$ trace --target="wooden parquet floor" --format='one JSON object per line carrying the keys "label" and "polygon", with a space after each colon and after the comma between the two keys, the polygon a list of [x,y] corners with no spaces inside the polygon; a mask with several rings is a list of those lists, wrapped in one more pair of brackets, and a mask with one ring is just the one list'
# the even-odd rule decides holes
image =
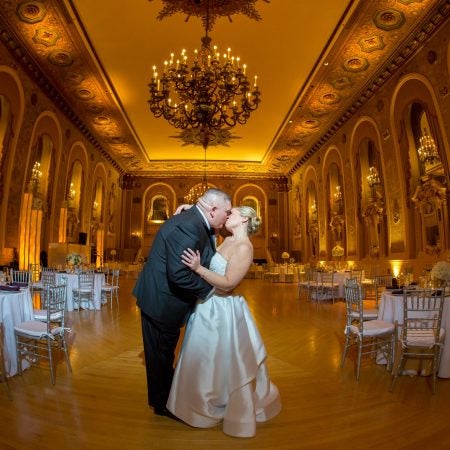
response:
{"label": "wooden parquet floor", "polygon": [[245,296],[258,324],[269,354],[268,363],[271,377],[280,389],[283,406],[282,412],[270,422],[258,425],[256,437],[248,439],[233,438],[224,434],[219,426],[208,429],[196,429],[164,417],[155,416],[147,406],[145,378],[141,340],[139,312],[130,293],[136,280],[122,278],[120,282],[120,306],[104,306],[101,311],[84,311],[68,313],[72,328],[70,350],[73,373],[68,373],[64,361],[58,363],[56,385],[52,387],[47,366],[35,367],[9,380],[14,401],[9,401],[4,389],[0,386],[0,449],[191,449],[196,450],[255,449],[450,449],[450,380],[439,379],[436,396],[431,394],[430,377],[400,377],[393,393],[389,393],[390,376],[386,369],[370,360],[364,362],[360,380],[356,382],[352,355],[343,369],[339,366],[343,342],[344,302],[317,306],[297,298],[296,285],[280,284],[259,280],[244,280],[239,290]]}

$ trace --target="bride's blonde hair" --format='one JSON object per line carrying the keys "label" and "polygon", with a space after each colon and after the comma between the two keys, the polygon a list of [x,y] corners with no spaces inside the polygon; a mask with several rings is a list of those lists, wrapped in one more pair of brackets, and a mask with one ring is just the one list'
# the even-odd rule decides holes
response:
{"label": "bride's blonde hair", "polygon": [[261,228],[262,222],[260,217],[259,217],[254,209],[248,206],[240,206],[236,208],[241,216],[248,219],[247,226],[247,231],[248,235],[254,234]]}

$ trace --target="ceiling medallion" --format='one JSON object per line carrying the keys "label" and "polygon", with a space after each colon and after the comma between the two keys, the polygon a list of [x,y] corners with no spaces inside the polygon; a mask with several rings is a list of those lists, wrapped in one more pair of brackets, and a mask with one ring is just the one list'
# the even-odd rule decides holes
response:
{"label": "ceiling medallion", "polygon": [[319,127],[321,123],[320,122],[319,120],[313,119],[307,119],[305,120],[304,120],[299,124],[303,127],[309,129],[313,129]]}
{"label": "ceiling medallion", "polygon": [[55,50],[51,52],[50,52],[48,56],[49,61],[53,64],[58,66],[65,67],[72,65],[74,61],[70,53],[66,51],[62,50]]}
{"label": "ceiling medallion", "polygon": [[[194,0],[162,0],[164,6],[157,16],[158,21],[177,13],[182,13],[187,15],[186,21],[192,16],[201,18],[204,27],[207,32],[212,31],[215,21],[219,17],[227,17],[231,21],[231,15],[243,14],[252,19],[259,21],[261,17],[256,9],[254,5],[259,0]],[[205,9],[206,3],[209,3],[210,16],[208,22],[205,17]],[[270,0],[263,0],[268,4]]]}
{"label": "ceiling medallion", "polygon": [[89,89],[83,88],[79,88],[75,93],[77,97],[83,100],[89,100],[95,97],[95,94],[91,91]]}
{"label": "ceiling medallion", "polygon": [[369,63],[366,58],[353,57],[348,59],[343,63],[343,67],[346,71],[353,72],[360,72],[365,70],[369,67]]}
{"label": "ceiling medallion", "polygon": [[[204,139],[202,131],[198,129],[186,129],[175,135],[169,137],[181,140],[183,142],[182,146],[192,145],[197,146],[204,146]],[[225,146],[229,147],[229,142],[234,139],[241,139],[241,137],[233,136],[229,130],[225,129],[214,131],[209,133],[209,137],[208,146]]]}
{"label": "ceiling medallion", "polygon": [[58,30],[54,30],[47,28],[40,28],[35,31],[35,35],[32,38],[35,43],[44,45],[48,47],[55,46],[57,41],[62,37]]}
{"label": "ceiling medallion", "polygon": [[27,23],[32,24],[42,21],[46,14],[47,14],[47,10],[44,5],[40,2],[33,1],[30,1],[19,4],[17,8],[16,13],[20,20]]}
{"label": "ceiling medallion", "polygon": [[358,45],[360,46],[362,51],[369,53],[378,50],[382,50],[385,46],[384,42],[383,41],[383,37],[378,35],[373,35],[371,36],[362,38],[358,41]]}
{"label": "ceiling medallion", "polygon": [[330,105],[338,103],[341,99],[340,96],[334,93],[327,93],[318,98],[321,103]]}
{"label": "ceiling medallion", "polygon": [[376,15],[373,20],[376,26],[381,29],[388,31],[400,28],[405,22],[405,17],[403,13],[397,10],[391,9],[385,9],[387,10],[378,11]]}

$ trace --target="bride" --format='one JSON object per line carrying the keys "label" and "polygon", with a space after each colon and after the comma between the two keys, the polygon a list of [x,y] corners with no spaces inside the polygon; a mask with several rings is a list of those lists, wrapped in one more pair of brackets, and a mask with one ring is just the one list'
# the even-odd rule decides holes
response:
{"label": "bride", "polygon": [[267,356],[264,344],[244,298],[230,293],[245,276],[253,260],[253,247],[248,236],[260,230],[261,221],[252,208],[244,206],[233,209],[225,225],[230,234],[218,248],[211,261],[209,269],[200,265],[200,254],[189,249],[183,252],[182,261],[215,288],[214,292],[198,303],[188,322],[182,349],[177,364],[167,407],[174,415],[189,425],[202,428],[211,427],[223,422],[223,431],[227,434],[238,437],[253,437],[256,432],[256,423],[269,420],[281,411],[281,403],[277,387],[270,381],[265,361]]}

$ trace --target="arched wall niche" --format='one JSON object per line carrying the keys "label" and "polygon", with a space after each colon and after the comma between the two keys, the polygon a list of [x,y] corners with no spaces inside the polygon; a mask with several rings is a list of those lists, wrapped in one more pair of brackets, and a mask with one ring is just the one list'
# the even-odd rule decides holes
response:
{"label": "arched wall niche", "polygon": [[428,78],[421,74],[415,73],[410,73],[402,78],[398,83],[391,99],[391,105],[389,119],[392,125],[393,135],[395,134],[394,144],[398,142],[400,147],[407,144],[412,146],[414,141],[408,133],[405,121],[408,116],[410,106],[414,103],[419,103],[425,106],[428,116],[432,123],[434,137],[435,137],[446,173],[447,179],[449,175],[450,146],[442,111],[440,109],[435,88]]}
{"label": "arched wall niche", "polygon": [[[93,187],[91,200],[92,210],[92,217],[95,217],[95,219],[103,223],[105,222],[107,217],[106,214],[106,200],[107,178],[107,171],[105,165],[102,163],[96,163],[93,174]],[[97,201],[97,205],[93,204]],[[95,208],[95,214],[93,213]]]}
{"label": "arched wall niche", "polygon": [[356,235],[354,241],[356,245],[356,258],[361,259],[376,259],[387,254],[388,230],[386,215],[386,200],[385,196],[386,164],[391,164],[391,155],[387,156],[388,162],[383,157],[385,152],[378,125],[372,117],[364,116],[355,124],[350,141],[350,153],[353,177],[354,208],[347,210],[348,216],[352,215],[356,228]]}
{"label": "arched wall niche", "polygon": [[87,223],[89,223],[91,210],[88,201],[92,195],[92,178],[89,166],[89,162],[87,150],[81,142],[77,141],[71,147],[69,154],[66,177],[65,192],[64,198],[67,200],[67,206],[68,210],[67,217],[67,232],[68,242],[78,242],[80,232],[87,233]]}
{"label": "arched wall niche", "polygon": [[319,219],[321,211],[318,197],[319,193],[318,188],[319,183],[318,182],[317,172],[313,166],[309,166],[305,172],[304,179],[304,193],[305,217],[305,233],[304,231],[305,238],[304,247],[306,251],[305,260],[319,260],[321,248],[320,245],[320,228]]}
{"label": "arched wall niche", "polygon": [[[267,198],[266,194],[262,188],[252,183],[248,183],[241,186],[235,191],[232,206],[240,206],[244,204],[252,206],[250,200],[253,199],[256,204],[256,208],[259,209],[259,215],[262,221],[262,226],[258,233],[257,233],[251,237],[254,250],[254,260],[261,262],[265,261],[269,262],[271,258],[276,260],[276,256],[279,250],[278,245],[278,236],[273,236],[269,240],[267,235],[269,230],[267,209]],[[266,248],[266,242],[269,242],[269,249]],[[276,231],[272,234],[278,234]],[[243,201],[247,199],[247,202]]]}
{"label": "arched wall niche", "polygon": [[107,198],[106,194],[107,184],[107,172],[104,163],[99,163],[95,165],[93,173],[93,187],[91,201],[91,212],[89,236],[88,238],[91,246],[91,260],[95,259],[96,266],[102,266],[105,258],[105,225],[107,218]]}
{"label": "arched wall niche", "polygon": [[20,213],[19,209],[22,193],[22,181],[25,175],[22,171],[22,159],[16,157],[19,145],[20,130],[22,126],[24,115],[25,102],[23,85],[15,70],[8,66],[0,65],[0,93],[4,98],[8,105],[5,134],[0,143],[1,148],[0,153],[0,264],[8,264],[13,258],[13,249],[18,246],[18,233]]}
{"label": "arched wall niche", "polygon": [[324,155],[322,170],[322,178],[325,182],[322,188],[324,195],[324,212],[326,219],[325,227],[327,259],[331,259],[332,252],[332,248],[337,245],[341,246],[346,249],[345,236],[345,193],[343,173],[343,164],[341,155],[337,146],[331,146]]}
{"label": "arched wall niche", "polygon": [[[450,245],[449,220],[449,150],[444,121],[436,98],[436,94],[432,83],[424,76],[420,74],[409,74],[399,81],[392,99],[392,113],[390,117],[393,124],[393,133],[396,138],[395,141],[402,163],[400,170],[403,174],[403,187],[405,194],[405,214],[399,216],[399,220],[405,223],[408,239],[415,244],[410,246],[407,257],[416,258],[427,254],[433,256],[439,253]],[[429,132],[436,144],[440,161],[429,164],[421,161],[418,152],[421,135],[425,132]]]}
{"label": "arched wall niche", "polygon": [[[48,233],[45,229],[43,235],[50,242],[56,242],[57,240],[59,214],[59,207],[64,195],[63,191],[55,188],[55,180],[60,179],[61,173],[62,133],[61,125],[57,116],[51,111],[43,111],[37,118],[33,128],[30,149],[27,154],[29,155],[30,159],[28,163],[28,174],[26,182],[28,182],[30,173],[36,160],[39,159],[41,165],[42,177],[42,184],[41,188],[45,211],[46,228],[48,228]],[[48,246],[48,242],[43,242],[44,249]]]}
{"label": "arched wall niche", "polygon": [[164,220],[158,219],[152,219],[153,210],[156,200],[160,205],[162,199],[165,199],[166,205],[166,209],[168,217],[174,214],[177,207],[176,193],[170,185],[162,182],[157,182],[148,186],[145,190],[142,197],[142,202],[140,210],[140,217],[138,222],[131,223],[131,247],[138,249],[143,248],[143,254],[147,254],[152,245],[154,237],[159,229]]}

